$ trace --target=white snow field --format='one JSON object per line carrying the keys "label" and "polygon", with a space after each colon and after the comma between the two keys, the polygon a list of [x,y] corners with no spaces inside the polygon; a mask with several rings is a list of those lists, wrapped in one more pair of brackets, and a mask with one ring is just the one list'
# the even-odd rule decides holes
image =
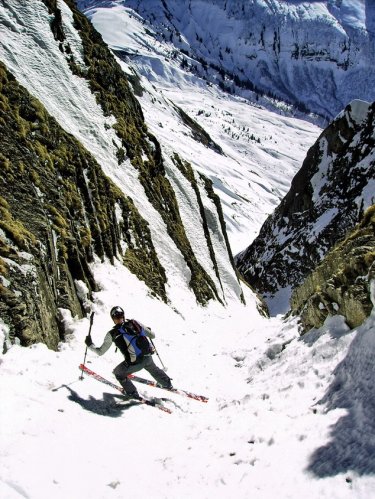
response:
{"label": "white snow field", "polygon": [[[71,337],[55,353],[40,344],[27,348],[14,346],[0,358],[1,423],[0,496],[5,499],[83,498],[98,499],[133,497],[219,499],[236,498],[366,498],[374,497],[375,485],[374,418],[374,394],[375,314],[356,330],[349,330],[340,317],[330,320],[325,327],[300,338],[295,322],[261,318],[250,295],[247,308],[234,302],[226,309],[213,304],[205,309],[199,309],[187,295],[184,317],[146,295],[147,291],[124,267],[97,263],[94,270],[102,289],[95,297],[92,337],[97,346],[110,326],[109,307],[121,303],[129,317],[135,317],[152,327],[157,335],[155,344],[175,386],[209,396],[207,404],[151,387],[138,386],[140,393],[165,398],[164,404],[174,412],[170,415],[151,407],[133,404],[111,407],[122,395],[92,378],[80,379],[79,364],[83,361],[89,321],[66,318]],[[114,348],[101,358],[89,351],[86,362],[91,369],[113,381],[112,370],[122,359]],[[118,282],[128,282],[127,291],[118,286]]]}

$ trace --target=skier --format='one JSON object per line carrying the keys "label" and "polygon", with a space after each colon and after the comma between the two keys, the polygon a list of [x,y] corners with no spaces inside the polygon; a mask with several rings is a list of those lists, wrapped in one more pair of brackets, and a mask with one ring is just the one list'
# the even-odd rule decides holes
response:
{"label": "skier", "polygon": [[[145,337],[154,338],[155,335],[150,328],[146,327],[134,320],[125,320],[125,314],[123,308],[116,306],[110,310],[110,315],[115,325],[105,336],[101,347],[96,347],[93,342],[90,333],[85,339],[85,343],[88,348],[100,356],[107,352],[113,342],[114,342],[126,359],[113,370],[113,373],[124,389],[129,398],[141,399],[135,386],[127,377],[128,375],[141,370],[146,369],[156,381],[159,384],[164,388],[169,389],[173,388],[171,380],[162,369],[156,366],[152,358],[153,350],[149,342]],[[144,343],[140,342],[141,348],[136,344],[137,338],[142,338]]]}

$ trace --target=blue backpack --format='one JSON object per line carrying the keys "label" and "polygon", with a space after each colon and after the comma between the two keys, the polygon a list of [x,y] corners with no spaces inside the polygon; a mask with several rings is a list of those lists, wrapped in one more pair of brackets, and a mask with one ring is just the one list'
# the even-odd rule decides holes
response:
{"label": "blue backpack", "polygon": [[139,323],[134,320],[128,320],[123,323],[117,330],[122,334],[126,344],[129,352],[129,346],[133,347],[137,359],[141,358],[146,355],[150,355],[154,353],[154,350],[148,338],[147,337],[143,328]]}

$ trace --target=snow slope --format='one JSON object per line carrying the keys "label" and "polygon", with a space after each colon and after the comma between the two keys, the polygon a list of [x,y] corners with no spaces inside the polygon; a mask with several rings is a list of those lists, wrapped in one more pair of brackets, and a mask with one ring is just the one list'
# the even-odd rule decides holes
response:
{"label": "snow slope", "polygon": [[[0,358],[2,403],[0,409],[0,496],[5,499],[38,499],[75,497],[97,499],[132,497],[138,499],[148,496],[157,499],[171,498],[226,499],[235,494],[238,499],[257,498],[290,498],[367,499],[375,495],[374,415],[375,406],[373,387],[375,343],[375,314],[356,330],[350,331],[338,316],[323,328],[300,338],[295,323],[261,318],[254,310],[254,303],[247,308],[232,303],[225,314],[216,304],[203,310],[187,303],[186,320],[166,306],[149,298],[146,289],[123,268],[97,263],[94,270],[103,288],[95,297],[93,339],[99,345],[110,324],[108,309],[114,303],[123,304],[129,317],[141,318],[157,332],[156,346],[176,386],[207,395],[210,400],[205,404],[153,388],[138,388],[150,396],[165,397],[164,404],[173,410],[171,416],[151,407],[123,403],[122,407],[112,407],[122,397],[114,390],[90,378],[79,380],[78,366],[84,355],[84,339],[89,327],[88,319],[78,321],[65,317],[72,337],[54,353],[41,344],[28,348],[15,346]],[[89,351],[86,362],[93,370],[113,380],[111,370],[122,359],[113,349],[100,359]],[[120,280],[132,280],[133,286],[125,297],[116,285]]]}
{"label": "snow slope", "polygon": [[[161,216],[151,204],[139,179],[137,170],[131,166],[129,159],[119,166],[116,155],[117,150],[121,145],[112,128],[113,118],[104,116],[103,112],[91,92],[87,81],[72,74],[65,56],[59,49],[59,45],[54,38],[49,26],[50,18],[46,7],[42,2],[22,4],[14,0],[5,6],[0,6],[0,31],[3,42],[1,48],[0,57],[17,79],[29,92],[40,100],[50,114],[54,116],[62,127],[77,138],[99,163],[104,171],[126,195],[132,198],[143,218],[148,221],[154,245],[160,262],[166,270],[168,281],[168,297],[176,308],[183,308],[183,304],[178,302],[180,295],[174,291],[182,286],[189,290],[190,271],[184,261],[182,255],[168,234]],[[240,297],[241,289],[235,277],[220,227],[216,227],[215,238],[221,238],[221,244],[216,245],[217,257],[224,270],[222,277],[222,298],[232,295]],[[209,274],[214,274],[211,262],[207,260],[204,250],[207,244],[201,220],[193,218],[194,232],[192,240],[199,251],[198,259]],[[79,61],[82,56],[82,48],[78,33],[74,30],[71,10],[60,0],[64,30],[69,34],[68,38]],[[202,192],[202,196],[213,219],[216,217],[214,209],[209,204],[206,194]],[[166,155],[165,162],[169,169],[169,177],[179,174],[173,170],[170,159]],[[189,185],[186,179],[180,179],[184,191]],[[196,200],[194,209],[199,213]]]}

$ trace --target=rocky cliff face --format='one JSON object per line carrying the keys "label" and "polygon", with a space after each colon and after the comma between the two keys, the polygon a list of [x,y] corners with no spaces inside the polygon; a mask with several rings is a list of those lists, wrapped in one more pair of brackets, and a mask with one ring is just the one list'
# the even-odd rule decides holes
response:
{"label": "rocky cliff face", "polygon": [[304,279],[321,261],[329,250],[352,229],[360,219],[364,210],[375,202],[375,161],[374,152],[375,104],[370,105],[361,101],[355,101],[344,110],[322,134],[316,143],[309,151],[301,169],[294,178],[290,190],[274,213],[267,219],[255,241],[242,253],[236,259],[239,270],[247,281],[270,300],[281,293],[288,295],[292,289],[296,288]]}
{"label": "rocky cliff face", "polygon": [[[255,89],[333,119],[354,97],[371,101],[375,99],[374,80],[375,37],[373,27],[375,16],[375,4],[369,0],[332,0],[320,2],[272,1],[204,0],[128,0],[125,5],[139,12],[165,40],[170,40],[174,47],[185,54],[184,65],[199,73],[202,77],[220,84],[224,88],[243,95]],[[100,5],[100,0],[80,0],[78,4],[84,7]],[[176,58],[176,52],[171,51],[171,56]]]}
{"label": "rocky cliff face", "polygon": [[[0,316],[8,327],[11,342],[17,338],[24,346],[41,340],[53,349],[64,336],[62,311],[67,310],[80,317],[86,312],[86,303],[96,285],[90,265],[95,258],[122,261],[136,276],[147,284],[152,294],[169,303],[167,288],[168,270],[161,246],[170,243],[181,258],[181,273],[198,303],[203,305],[214,298],[224,303],[228,289],[217,264],[217,250],[212,243],[214,220],[216,229],[223,236],[223,249],[233,273],[231,291],[241,300],[241,288],[236,278],[220,206],[208,180],[198,178],[189,164],[176,155],[166,161],[156,138],[147,130],[140,107],[130,90],[126,77],[99,35],[72,2],[40,1],[23,4],[15,0],[0,8],[2,36],[5,41],[1,49],[0,84],[0,136],[1,144],[0,213]],[[201,233],[211,260],[202,264],[194,252],[181,218],[176,193],[169,179],[182,176],[179,185],[194,192],[189,197],[197,212],[196,235]]]}
{"label": "rocky cliff face", "polygon": [[11,325],[12,336],[16,336],[25,344],[41,341],[54,348],[63,335],[61,309],[69,309],[73,315],[81,316],[85,311],[85,300],[95,288],[95,281],[89,267],[95,256],[112,259],[121,254],[125,264],[150,286],[154,293],[165,299],[165,273],[155,253],[147,222],[142,218],[132,202],[105,176],[97,162],[74,138],[67,134],[45,110],[41,104],[27,92],[1,64],[0,83],[1,92],[0,137],[2,148],[0,156],[2,174],[0,186],[0,262],[2,278],[0,285],[1,300],[0,305],[1,318]]}

